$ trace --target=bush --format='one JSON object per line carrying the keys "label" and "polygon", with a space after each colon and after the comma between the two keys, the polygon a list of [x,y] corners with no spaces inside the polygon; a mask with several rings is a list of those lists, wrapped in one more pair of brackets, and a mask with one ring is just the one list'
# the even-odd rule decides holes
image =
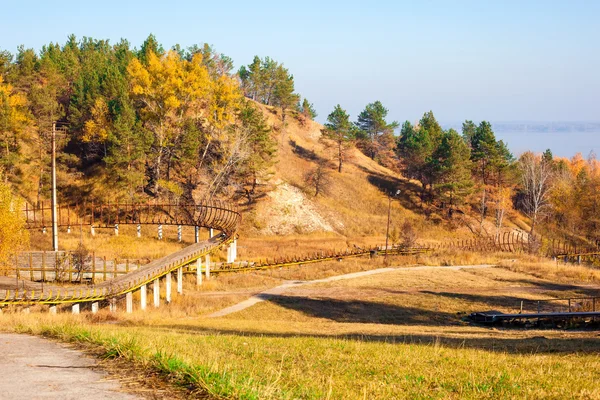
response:
{"label": "bush", "polygon": [[8,184],[2,182],[2,176],[0,173],[0,270],[3,275],[7,275],[9,270],[14,268],[14,259],[21,250],[28,245],[29,237],[27,230],[25,228],[25,219],[22,210],[22,201],[13,195]]}
{"label": "bush", "polygon": [[410,248],[415,246],[418,237],[417,232],[413,224],[409,221],[405,221],[401,228],[401,246],[405,248]]}

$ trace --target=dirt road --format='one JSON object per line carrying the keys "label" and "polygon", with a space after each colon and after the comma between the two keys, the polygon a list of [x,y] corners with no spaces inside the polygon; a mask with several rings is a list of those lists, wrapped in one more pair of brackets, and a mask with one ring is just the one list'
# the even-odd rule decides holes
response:
{"label": "dirt road", "polygon": [[99,369],[95,360],[78,351],[42,338],[25,335],[0,333],[0,399],[12,399],[25,398],[29,399],[92,400],[110,399],[123,400],[141,399],[136,396],[119,392],[120,387],[118,383],[107,379],[107,375]]}

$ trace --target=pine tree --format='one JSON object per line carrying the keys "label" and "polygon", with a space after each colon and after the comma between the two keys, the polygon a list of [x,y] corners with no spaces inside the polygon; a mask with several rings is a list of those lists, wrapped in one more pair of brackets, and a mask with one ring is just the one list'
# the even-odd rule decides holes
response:
{"label": "pine tree", "polygon": [[324,125],[325,129],[322,130],[323,137],[334,142],[336,150],[334,158],[338,160],[338,172],[341,173],[342,171],[343,164],[348,158],[347,152],[354,142],[355,138],[355,133],[353,124],[350,122],[350,118],[346,111],[338,104],[328,116],[327,121]]}
{"label": "pine tree", "polygon": [[400,125],[395,121],[389,123],[385,120],[389,111],[384,107],[380,101],[376,101],[367,105],[363,111],[359,115],[356,125],[362,132],[361,148],[367,155],[373,159],[380,156],[380,161],[387,161],[386,158],[389,157],[389,152],[393,150],[394,141],[393,138],[393,131]]}
{"label": "pine tree", "polygon": [[271,174],[271,169],[275,162],[275,158],[277,153],[277,145],[271,136],[271,130],[268,126],[261,112],[250,102],[245,102],[240,112],[238,128],[241,130],[247,139],[249,155],[247,159],[242,162],[235,171],[237,181],[247,200],[248,204],[253,203],[258,195],[259,180],[266,181]]}
{"label": "pine tree", "polygon": [[470,148],[472,145],[472,140],[476,133],[477,127],[477,126],[474,122],[470,120],[466,120],[462,125],[462,135],[464,140],[468,145]]}
{"label": "pine tree", "polygon": [[436,191],[440,196],[443,201],[448,203],[452,206],[463,203],[465,199],[471,192],[473,184],[471,173],[470,149],[459,134],[455,130],[451,129],[442,134],[440,145],[434,152],[432,158],[433,168],[437,184]]}
{"label": "pine tree", "polygon": [[278,65],[276,73],[276,80],[273,92],[273,105],[280,107],[282,115],[282,122],[285,123],[285,121],[287,110],[291,108],[298,102],[299,96],[294,93],[294,80],[293,75],[289,74],[288,70],[281,65]]}
{"label": "pine tree", "polygon": [[432,111],[425,113],[419,122],[418,127],[413,127],[407,120],[403,125],[400,136],[397,141],[396,151],[402,163],[404,171],[409,177],[414,178],[420,181],[422,186],[421,196],[421,200],[425,201],[425,195],[428,188],[431,196],[432,190],[437,178],[436,171],[437,166],[434,157],[434,153],[439,146],[443,135],[443,130],[435,118]]}

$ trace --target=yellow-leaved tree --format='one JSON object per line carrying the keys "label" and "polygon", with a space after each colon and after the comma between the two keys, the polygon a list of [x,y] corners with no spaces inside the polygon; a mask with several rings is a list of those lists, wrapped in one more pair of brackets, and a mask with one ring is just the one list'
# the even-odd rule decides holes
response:
{"label": "yellow-leaved tree", "polygon": [[[182,58],[178,53],[171,51],[160,56],[150,51],[144,60],[133,59],[128,66],[132,98],[137,102],[138,115],[145,129],[151,137],[150,172],[151,191],[158,196],[160,189],[176,196],[184,193],[188,200],[192,200],[192,193],[204,180],[213,190],[231,169],[237,159],[239,142],[231,128],[236,121],[243,99],[238,82],[228,75],[210,75],[200,52],[187,59]],[[185,189],[181,194],[172,182],[177,179]]]}
{"label": "yellow-leaved tree", "polygon": [[12,85],[5,83],[2,76],[0,74],[0,141],[1,155],[0,159],[1,165],[6,171],[11,169],[16,162],[15,157],[18,157],[19,141],[19,136],[28,120],[27,116],[26,97],[23,95],[14,91]]}
{"label": "yellow-leaved tree", "polygon": [[132,97],[139,102],[139,115],[145,128],[152,135],[151,156],[151,181],[153,185],[153,191],[157,196],[163,176],[170,170],[174,151],[185,132],[190,122],[193,124],[202,123],[208,118],[209,103],[212,90],[212,84],[208,71],[202,63],[202,57],[199,53],[190,61],[183,60],[178,53],[171,51],[161,57],[150,51],[144,64],[139,59],[133,59],[128,66]]}
{"label": "yellow-leaved tree", "polygon": [[1,174],[0,176],[0,270],[3,275],[7,275],[9,271],[13,269],[17,253],[25,248],[29,242],[29,235],[25,228],[25,223],[24,216],[22,212],[22,201],[12,194],[11,190],[8,184],[3,182]]}
{"label": "yellow-leaved tree", "polygon": [[104,143],[108,139],[109,115],[109,111],[107,103],[102,97],[97,97],[91,109],[91,116],[93,117],[85,122],[84,127],[82,140],[84,143],[95,142]]}

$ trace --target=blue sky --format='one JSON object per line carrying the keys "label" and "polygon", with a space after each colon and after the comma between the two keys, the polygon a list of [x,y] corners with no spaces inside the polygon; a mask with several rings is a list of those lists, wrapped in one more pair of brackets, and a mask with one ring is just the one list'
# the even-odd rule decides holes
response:
{"label": "blue sky", "polygon": [[354,116],[369,102],[381,100],[389,110],[391,119],[415,121],[430,108],[442,122],[451,122],[464,120],[597,121],[600,101],[600,1],[510,1],[331,1],[231,1],[226,3],[194,1],[105,1],[101,2],[68,1],[10,2],[1,6],[3,17],[0,26],[0,48],[15,52],[19,44],[37,49],[50,41],[64,43],[69,34],[110,39],[113,43],[124,37],[137,47],[152,32],[165,47],[207,42],[234,59],[236,66],[249,63],[254,55],[269,56],[285,64],[295,76],[297,90],[315,104],[322,121],[338,102]]}

